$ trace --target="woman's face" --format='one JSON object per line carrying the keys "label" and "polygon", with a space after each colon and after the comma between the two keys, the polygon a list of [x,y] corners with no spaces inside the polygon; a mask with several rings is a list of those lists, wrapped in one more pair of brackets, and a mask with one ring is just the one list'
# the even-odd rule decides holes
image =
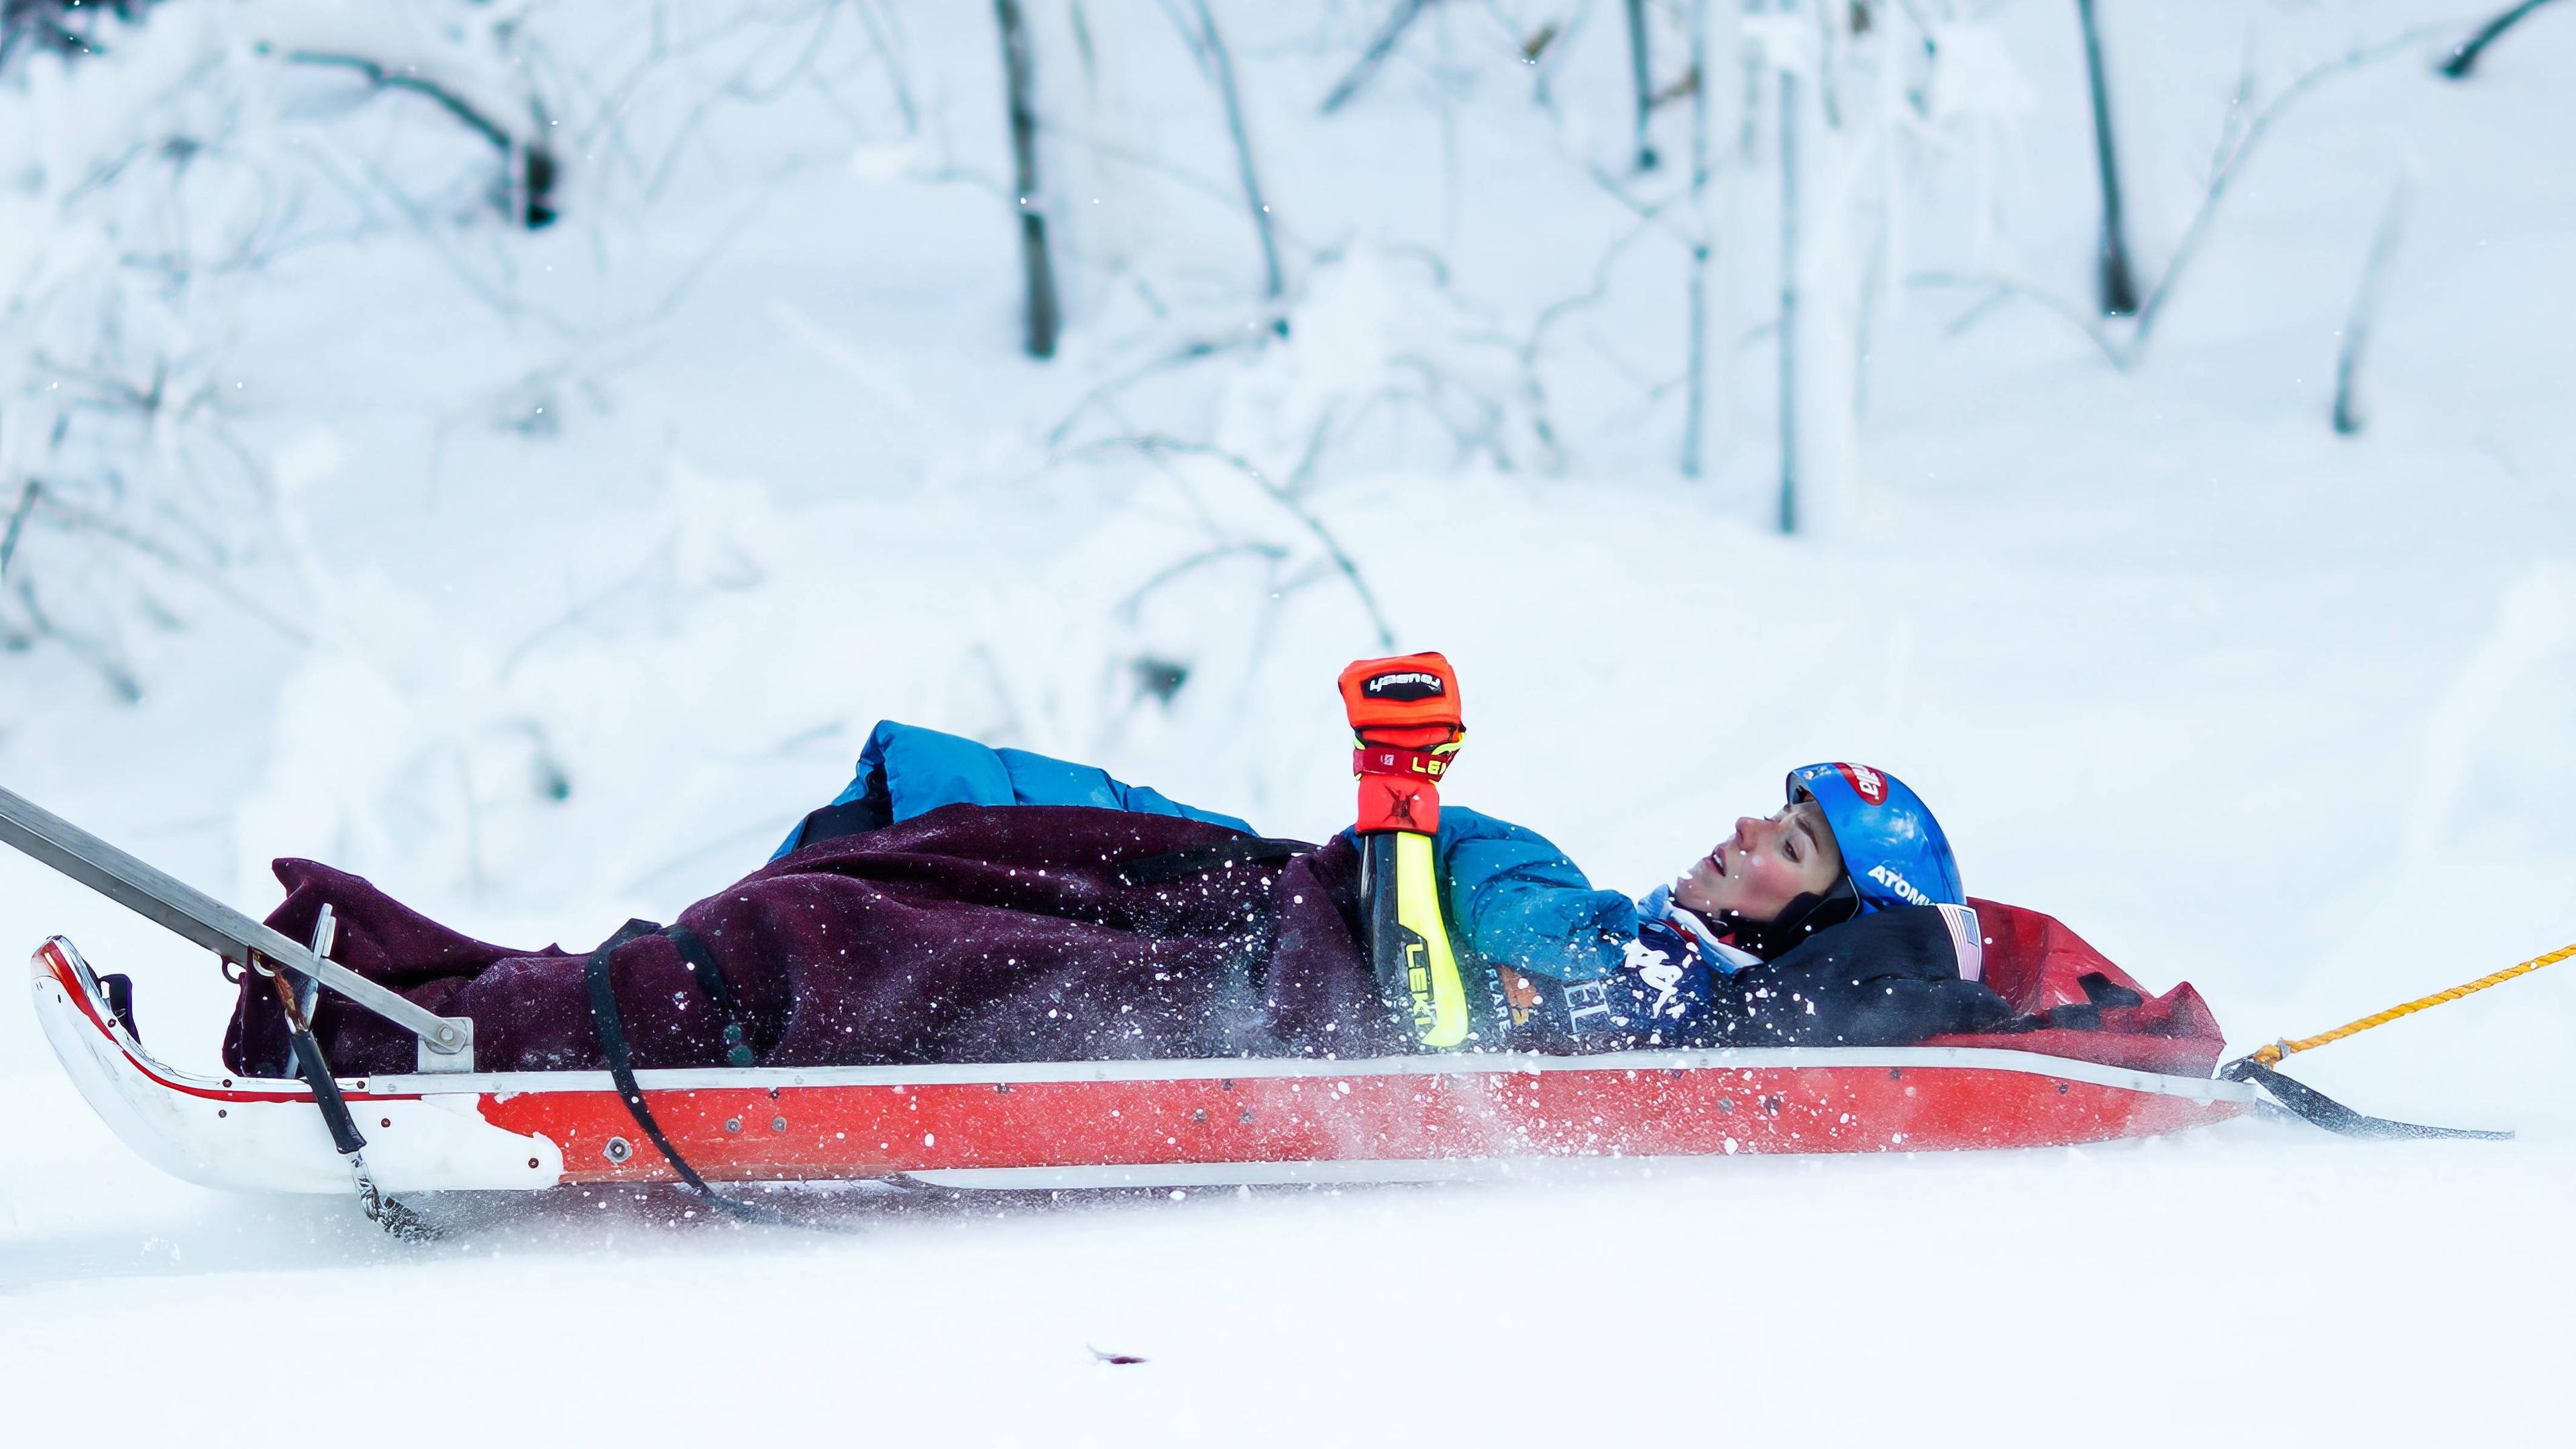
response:
{"label": "woman's face", "polygon": [[1687,869],[1673,884],[1673,900],[1678,904],[1713,922],[1726,912],[1756,923],[1774,920],[1800,894],[1826,892],[1842,874],[1841,858],[1823,814],[1811,798],[1803,798],[1769,818],[1743,817],[1736,822],[1734,833]]}

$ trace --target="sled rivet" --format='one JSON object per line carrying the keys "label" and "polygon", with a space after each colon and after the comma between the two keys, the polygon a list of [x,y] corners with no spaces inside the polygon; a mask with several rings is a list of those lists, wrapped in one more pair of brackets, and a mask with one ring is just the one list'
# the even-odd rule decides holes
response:
{"label": "sled rivet", "polygon": [[1890,1068],[1888,1075],[1890,1080],[1901,1080],[1901,1069]]}
{"label": "sled rivet", "polygon": [[1718,1100],[1717,1105],[1718,1110],[1721,1114],[1730,1115],[1735,1111],[1735,1104],[1732,1099],[1723,1097]]}
{"label": "sled rivet", "polygon": [[612,1164],[621,1164],[628,1160],[632,1153],[631,1144],[621,1136],[611,1136],[604,1147],[604,1155]]}
{"label": "sled rivet", "polygon": [[730,1134],[739,1134],[743,1128],[743,1123],[741,1117],[734,1117],[726,1120],[724,1130]]}
{"label": "sled rivet", "polygon": [[783,1116],[776,1116],[771,1123],[771,1130],[775,1133],[785,1133],[788,1129],[788,1120]]}
{"label": "sled rivet", "polygon": [[391,1121],[389,1117],[380,1119],[380,1128],[386,1129],[390,1129]]}
{"label": "sled rivet", "polygon": [[528,1160],[528,1166],[533,1170],[538,1169],[541,1165],[539,1159],[533,1157]]}
{"label": "sled rivet", "polygon": [[2063,1095],[2068,1093],[2069,1087],[2067,1083],[2063,1082],[2059,1082],[2056,1089],[2059,1094]]}
{"label": "sled rivet", "polygon": [[219,1108],[218,1113],[219,1118],[223,1118],[228,1117],[228,1109],[223,1108]]}
{"label": "sled rivet", "polygon": [[1778,1116],[1783,1106],[1783,1100],[1775,1096],[1765,1096],[1760,1099],[1761,1107],[1765,1114],[1771,1116]]}
{"label": "sled rivet", "polygon": [[1207,1121],[1207,1112],[1203,1108],[1193,1110],[1191,1120],[1195,1123],[1203,1123]]}
{"label": "sled rivet", "polygon": [[1239,1119],[1242,1123],[1248,1124],[1254,1121],[1255,1115],[1254,1111],[1248,1107],[1241,1111]]}

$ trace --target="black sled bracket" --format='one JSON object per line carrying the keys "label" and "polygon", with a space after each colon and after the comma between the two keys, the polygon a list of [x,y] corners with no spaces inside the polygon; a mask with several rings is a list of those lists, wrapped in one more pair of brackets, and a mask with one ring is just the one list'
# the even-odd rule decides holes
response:
{"label": "black sled bracket", "polygon": [[2436,1139],[2511,1140],[2515,1133],[2508,1131],[2465,1129],[2415,1124],[2370,1116],[2356,1111],[2248,1056],[2226,1064],[2218,1073],[2223,1079],[2257,1085],[2284,1110],[2318,1127],[2343,1136],[2379,1140],[2419,1140]]}
{"label": "black sled bracket", "polygon": [[0,844],[6,844],[239,967],[267,974],[269,967],[282,968],[412,1033],[418,1040],[417,1069],[423,1073],[471,1073],[474,1069],[472,1022],[466,1018],[441,1017],[271,929],[5,789],[0,789]]}

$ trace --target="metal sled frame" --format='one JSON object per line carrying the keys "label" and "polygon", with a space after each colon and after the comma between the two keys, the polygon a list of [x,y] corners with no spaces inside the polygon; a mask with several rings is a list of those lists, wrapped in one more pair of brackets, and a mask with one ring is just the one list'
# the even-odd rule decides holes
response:
{"label": "metal sled frame", "polygon": [[[2003,1048],[1832,1049],[1622,1052],[1591,1056],[1440,1054],[1351,1061],[1264,1059],[671,1070],[639,1073],[650,1107],[689,1161],[719,1182],[907,1179],[951,1187],[1044,1188],[1417,1180],[1498,1175],[1540,1160],[1979,1149],[2076,1144],[2163,1134],[2239,1116],[2257,1100],[2246,1083],[2161,1075]],[[67,939],[52,938],[32,958],[37,1016],[83,1096],[132,1147],[164,1169],[201,1185],[256,1191],[346,1193],[351,1176],[304,1081],[197,1075],[159,1063],[121,1023],[100,980]],[[536,1190],[564,1184],[674,1182],[671,1165],[644,1142],[605,1071],[417,1074],[340,1080],[385,1191]]]}

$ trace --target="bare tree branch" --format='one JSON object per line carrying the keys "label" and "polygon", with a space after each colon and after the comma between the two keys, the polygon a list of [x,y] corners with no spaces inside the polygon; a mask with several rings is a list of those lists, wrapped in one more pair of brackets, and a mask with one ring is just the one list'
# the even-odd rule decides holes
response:
{"label": "bare tree branch", "polygon": [[2263,107],[2246,126],[2235,146],[2222,159],[2166,268],[2137,311],[2135,327],[2122,354],[2121,367],[2132,367],[2141,358],[2156,324],[2205,240],[2218,208],[2256,150],[2284,114],[2327,81],[2413,47],[2450,28],[2441,24],[2412,27],[2387,40],[2356,49],[2305,72]]}
{"label": "bare tree branch", "polygon": [[[1195,28],[1178,14],[1174,17],[1203,72],[1219,94],[1224,107],[1246,205],[1257,235],[1265,269],[1264,299],[1276,305],[1284,295],[1284,281],[1269,208],[1265,200],[1252,152],[1230,57],[1205,0],[1192,0],[1196,16]],[[1287,331],[1286,317],[1274,310],[1271,322],[1273,331],[1284,337]]]}
{"label": "bare tree branch", "polygon": [[1428,0],[1397,0],[1396,8],[1351,68],[1335,85],[1319,107],[1319,115],[1332,116],[1370,81],[1415,21],[1427,7]]}
{"label": "bare tree branch", "polygon": [[37,503],[48,517],[69,529],[93,533],[154,561],[227,600],[297,644],[308,645],[314,641],[310,632],[248,596],[214,570],[188,559],[164,543],[117,522],[98,511],[68,502],[49,489],[38,496]]}
{"label": "bare tree branch", "polygon": [[[526,142],[449,89],[414,73],[393,71],[377,61],[360,56],[291,49],[280,56],[288,63],[347,69],[357,73],[377,89],[404,91],[426,97],[496,148],[506,164],[513,203],[509,210],[515,223],[536,231],[557,219],[551,200],[557,177],[557,160],[546,145]],[[264,43],[258,49],[263,53],[271,53]]]}
{"label": "bare tree branch", "polygon": [[1113,614],[1132,623],[1138,618],[1143,603],[1156,591],[1201,568],[1231,558],[1250,556],[1264,559],[1273,564],[1286,560],[1290,551],[1278,545],[1261,541],[1221,543],[1187,556],[1159,570],[1118,601],[1112,608]]}
{"label": "bare tree branch", "polygon": [[2002,300],[2031,301],[2065,320],[2097,347],[2115,369],[2125,369],[2128,362],[2121,348],[2090,311],[2050,292],[1997,275],[1941,272],[1914,273],[1905,279],[1909,286],[1973,288],[1989,293],[1960,323],[1953,323],[1954,332],[1975,315],[1984,312]]}
{"label": "bare tree branch", "polygon": [[1350,586],[1377,633],[1379,645],[1390,650],[1395,647],[1395,635],[1358,566],[1329,529],[1300,500],[1251,461],[1223,448],[1160,434],[1138,434],[1105,439],[1077,450],[1078,454],[1097,454],[1124,449],[1159,460],[1174,456],[1194,456],[1216,460],[1245,477],[1306,529]]}
{"label": "bare tree branch", "polygon": [[1239,350],[1252,344],[1241,338],[1230,338],[1220,341],[1197,340],[1152,358],[1087,390],[1045,436],[1049,448],[1060,446],[1078,420],[1092,408],[1106,405],[1128,387],[1149,377],[1177,369],[1206,358]]}
{"label": "bare tree branch", "polygon": [[858,0],[857,6],[863,25],[869,34],[874,53],[880,62],[904,123],[906,136],[918,134],[920,127],[919,109],[911,89],[908,72],[896,49],[901,33],[878,15],[875,0]]}
{"label": "bare tree branch", "polygon": [[2518,4],[2492,18],[2467,40],[2461,43],[2438,69],[2440,74],[2455,81],[2465,80],[2471,73],[2484,52],[2507,32],[2545,4],[2549,0],[2521,0]]}
{"label": "bare tree branch", "polygon": [[37,597],[31,580],[23,577],[17,581],[14,591],[33,631],[32,639],[50,640],[62,645],[74,658],[94,669],[123,704],[139,703],[143,693],[139,680],[106,644],[83,633],[58,625]]}
{"label": "bare tree branch", "polygon": [[27,480],[9,517],[5,532],[0,532],[0,580],[5,580],[18,548],[25,525],[42,494],[42,481],[32,477]]}
{"label": "bare tree branch", "polygon": [[2355,436],[2367,425],[2369,410],[2362,386],[2362,372],[2385,288],[2386,277],[2402,237],[2411,201],[2411,184],[2402,176],[2392,191],[2377,226],[2339,345],[2332,422],[2337,434]]}
{"label": "bare tree branch", "polygon": [[[2231,122],[2203,196],[2162,274],[2139,306],[2125,341],[2117,340],[2082,310],[2044,290],[1998,276],[1941,272],[1918,273],[1906,279],[1910,285],[1975,287],[1991,292],[1988,302],[2003,298],[2035,302],[2066,319],[2098,347],[2117,370],[2132,370],[2143,358],[2157,324],[2206,241],[2219,209],[2260,145],[2290,109],[2329,80],[2405,51],[2448,29],[2443,25],[2414,26],[2384,41],[2361,47],[2306,71],[2239,126]],[[2242,101],[2230,113],[2241,113]]]}

